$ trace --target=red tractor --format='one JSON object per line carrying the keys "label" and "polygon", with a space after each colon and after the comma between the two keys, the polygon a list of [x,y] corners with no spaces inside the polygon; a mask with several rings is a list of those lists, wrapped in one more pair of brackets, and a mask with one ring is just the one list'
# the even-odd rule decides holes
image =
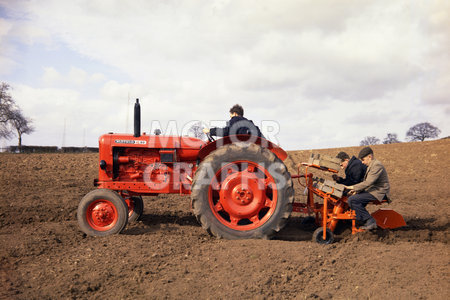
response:
{"label": "red tractor", "polygon": [[294,200],[293,182],[287,168],[282,161],[288,156],[284,150],[265,139],[250,135],[240,135],[230,136],[207,143],[198,138],[140,134],[140,106],[137,99],[135,106],[134,134],[105,134],[99,138],[99,177],[93,181],[97,188],[86,195],[79,204],[77,217],[80,228],[88,235],[103,236],[122,232],[128,222],[136,221],[143,212],[143,195],[157,195],[162,193],[191,194],[192,207],[195,215],[201,224],[210,234],[220,238],[233,239],[270,238],[285,225],[291,213]]}
{"label": "red tractor", "polygon": [[[313,235],[313,241],[326,244],[333,242],[333,232],[338,220],[352,220],[352,234],[361,231],[355,227],[355,212],[349,208],[346,197],[335,196],[333,190],[325,192],[316,188],[311,174],[306,170],[304,174],[291,175],[283,162],[287,157],[287,153],[281,148],[267,140],[253,135],[233,135],[214,141],[211,137],[208,143],[196,138],[173,136],[149,135],[140,133],[140,106],[137,99],[135,106],[134,134],[115,134],[111,133],[101,136],[99,140],[99,177],[93,181],[97,188],[86,195],[79,204],[77,217],[80,228],[87,234],[93,236],[103,236],[122,232],[128,222],[136,221],[143,213],[143,204],[142,195],[157,195],[163,193],[190,194],[193,211],[200,224],[212,235],[218,238],[235,239],[263,238],[268,239],[285,226],[292,210],[309,215],[315,215],[315,222],[319,227]],[[380,228],[395,228],[407,225],[401,215],[391,210],[383,209],[372,214]],[[306,203],[294,203],[294,192],[292,178],[305,178],[308,194]],[[314,164],[306,164],[306,166],[337,172]]]}

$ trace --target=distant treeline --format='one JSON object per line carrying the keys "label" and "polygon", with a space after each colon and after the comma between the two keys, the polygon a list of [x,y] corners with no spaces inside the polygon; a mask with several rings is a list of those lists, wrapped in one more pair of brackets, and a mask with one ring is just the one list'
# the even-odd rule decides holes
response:
{"label": "distant treeline", "polygon": [[7,148],[7,152],[16,153],[20,153],[18,152],[25,153],[94,153],[99,151],[99,147],[64,147],[60,148],[56,146],[21,146],[21,151],[19,151],[19,147],[17,146],[10,146]]}

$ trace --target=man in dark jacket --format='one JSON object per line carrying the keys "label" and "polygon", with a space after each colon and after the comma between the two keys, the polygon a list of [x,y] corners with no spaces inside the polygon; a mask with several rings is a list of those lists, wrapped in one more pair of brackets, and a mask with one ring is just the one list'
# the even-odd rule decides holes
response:
{"label": "man in dark jacket", "polygon": [[368,203],[376,200],[381,201],[384,199],[390,199],[390,186],[387,172],[382,163],[374,158],[373,150],[369,147],[365,147],[360,152],[358,156],[367,167],[368,167],[363,181],[359,183],[349,186],[344,187],[348,189],[354,194],[348,198],[348,203],[351,209],[355,210],[357,222],[358,220],[366,223],[360,228],[368,230],[377,228],[376,220],[369,214],[365,207]]}
{"label": "man in dark jacket", "polygon": [[340,166],[345,172],[345,178],[335,175],[332,176],[337,183],[349,186],[356,184],[363,181],[367,168],[361,161],[354,156],[350,157],[346,152],[339,152],[336,157],[341,160]]}
{"label": "man in dark jacket", "polygon": [[243,107],[237,104],[230,109],[230,117],[231,119],[227,122],[227,126],[223,128],[210,128],[212,129],[204,128],[203,131],[206,135],[208,133],[212,136],[218,136],[223,137],[231,135],[245,134],[263,137],[263,136],[260,130],[252,121],[247,119],[243,116],[244,112]]}

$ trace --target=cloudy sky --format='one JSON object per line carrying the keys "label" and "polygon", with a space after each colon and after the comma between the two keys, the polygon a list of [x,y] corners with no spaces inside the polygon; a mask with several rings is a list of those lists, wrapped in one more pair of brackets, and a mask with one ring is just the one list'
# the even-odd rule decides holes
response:
{"label": "cloudy sky", "polygon": [[[231,106],[238,103],[244,106],[245,116],[252,120],[286,150],[356,146],[366,136],[375,136],[382,140],[389,133],[396,133],[402,141],[409,127],[420,122],[429,122],[441,129],[441,138],[450,134],[450,1],[381,0],[377,1],[345,0],[338,1],[194,0],[179,1],[165,0],[102,1],[98,0],[0,0],[0,80],[12,86],[11,94],[27,116],[33,119],[36,131],[23,139],[26,145],[96,146],[99,134],[110,132],[132,131],[132,102],[139,97],[142,105],[142,130],[149,132],[159,126],[166,132],[183,134],[194,119],[213,125],[223,125]],[[1,142],[12,145],[15,140]]]}

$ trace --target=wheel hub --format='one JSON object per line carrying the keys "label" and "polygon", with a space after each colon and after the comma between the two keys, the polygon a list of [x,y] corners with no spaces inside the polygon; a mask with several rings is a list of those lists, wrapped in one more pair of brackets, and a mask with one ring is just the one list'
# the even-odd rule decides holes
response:
{"label": "wheel hub", "polygon": [[110,226],[114,224],[116,220],[116,213],[114,208],[112,204],[106,201],[98,201],[91,204],[88,210],[90,218],[89,219],[90,223],[96,227],[102,228]]}
{"label": "wheel hub", "polygon": [[230,216],[238,218],[238,219],[247,218],[257,215],[265,203],[265,198],[264,185],[261,185],[261,179],[254,174],[243,170],[243,172],[238,172],[231,175],[226,178],[223,183],[220,192],[220,203],[224,209]]}
{"label": "wheel hub", "polygon": [[249,189],[248,185],[241,185],[243,184],[239,185],[234,188],[233,189],[231,193],[231,197],[234,202],[238,204],[246,205],[252,202],[253,198],[253,192]]}

